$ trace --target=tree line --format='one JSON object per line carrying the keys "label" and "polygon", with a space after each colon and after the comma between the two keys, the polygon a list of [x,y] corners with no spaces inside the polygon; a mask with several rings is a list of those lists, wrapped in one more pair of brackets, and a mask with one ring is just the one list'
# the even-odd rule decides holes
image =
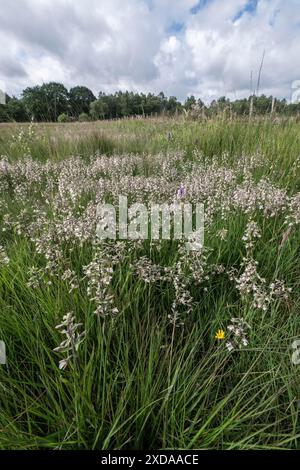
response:
{"label": "tree line", "polygon": [[288,116],[300,115],[300,103],[289,103],[284,99],[277,99],[263,95],[259,96],[252,95],[247,98],[231,101],[223,97],[213,101],[208,106],[200,99],[190,96],[182,104],[175,96],[166,97],[163,92],[156,95],[152,93],[145,94],[126,91],[119,91],[113,94],[107,94],[102,92],[96,97],[90,89],[84,86],[76,86],[68,90],[62,83],[50,82],[39,86],[29,87],[23,90],[20,98],[6,96],[6,104],[0,104],[0,122],[6,122],[15,121],[19,122],[34,121],[39,122],[43,121],[54,122],[82,121],[108,119],[115,119],[133,116],[144,116],[164,114],[171,115],[182,113],[192,117],[210,117],[221,113],[233,116],[264,115],[270,113]]}

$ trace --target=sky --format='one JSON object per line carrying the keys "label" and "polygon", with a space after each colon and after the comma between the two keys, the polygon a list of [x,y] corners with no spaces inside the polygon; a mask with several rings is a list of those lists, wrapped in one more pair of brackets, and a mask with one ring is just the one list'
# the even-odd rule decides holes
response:
{"label": "sky", "polygon": [[51,81],[63,82],[67,88],[77,85],[87,85],[97,95],[100,90],[108,93],[123,90],[158,93],[162,91],[168,96],[173,95],[182,101],[191,94],[207,102],[222,96],[232,99],[248,96],[257,86],[259,69],[264,55],[259,92],[291,100],[293,82],[300,80],[300,0],[9,0],[0,0],[0,87],[9,94],[19,96],[23,88]]}

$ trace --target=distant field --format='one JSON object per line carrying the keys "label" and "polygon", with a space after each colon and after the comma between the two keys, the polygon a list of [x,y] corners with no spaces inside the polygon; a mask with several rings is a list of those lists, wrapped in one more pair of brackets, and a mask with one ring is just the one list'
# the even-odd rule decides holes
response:
{"label": "distant field", "polygon": [[[230,120],[219,118],[203,121],[188,121],[182,117],[171,119],[163,118],[133,119],[127,119],[112,121],[99,121],[87,123],[81,123],[77,122],[64,124],[40,123],[31,125],[14,123],[6,124],[0,124],[0,153],[15,158],[19,158],[21,149],[12,144],[12,134],[17,138],[21,130],[31,128],[35,137],[30,148],[32,157],[41,160],[49,158],[60,159],[72,154],[90,157],[94,152],[98,151],[110,154],[115,153],[156,153],[171,150],[183,150],[190,154],[195,148],[209,157],[227,152],[231,158],[242,153],[253,154],[258,153],[272,158],[274,164],[279,163],[281,172],[286,170],[300,152],[300,123],[297,118],[276,118],[272,120],[268,117],[249,120],[245,119]],[[21,142],[29,141],[30,137],[25,133]]]}
{"label": "distant field", "polygon": [[[212,120],[194,122],[182,117],[59,124],[0,124],[0,339],[6,343],[7,363],[0,366],[0,449],[299,449],[300,358],[294,342],[300,338],[300,123],[295,119]],[[184,240],[98,240],[96,234],[98,203],[108,202],[117,207],[119,195],[126,195],[130,204],[141,202],[145,204],[203,203],[205,208],[205,242],[202,250],[186,251]]]}

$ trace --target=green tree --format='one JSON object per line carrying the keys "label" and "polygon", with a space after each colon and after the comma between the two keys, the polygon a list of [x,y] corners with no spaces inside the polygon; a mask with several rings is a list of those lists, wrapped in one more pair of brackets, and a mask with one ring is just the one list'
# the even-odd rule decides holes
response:
{"label": "green tree", "polygon": [[45,97],[41,89],[41,86],[36,86],[32,87],[27,87],[22,93],[22,101],[28,114],[30,118],[36,121],[41,121],[46,120],[47,109],[45,101]]}
{"label": "green tree", "polygon": [[42,86],[29,87],[24,90],[22,94],[22,100],[30,117],[31,118],[37,121],[57,121],[57,118],[60,114],[68,112],[68,91],[61,83],[51,82],[42,85]]}
{"label": "green tree", "polygon": [[196,103],[197,105],[196,98],[192,95],[188,97],[187,98],[184,103],[184,108],[187,110],[191,110],[194,105],[195,107]]}
{"label": "green tree", "polygon": [[48,119],[46,120],[56,121],[58,116],[63,113],[68,113],[68,91],[63,84],[52,82],[41,85],[41,92],[45,99]]}
{"label": "green tree", "polygon": [[28,114],[25,107],[24,103],[20,100],[14,97],[11,99],[9,99],[6,105],[6,110],[9,117],[11,121],[21,122],[25,122],[28,121]]}
{"label": "green tree", "polygon": [[93,93],[90,89],[84,86],[77,86],[70,89],[69,94],[69,98],[70,112],[74,117],[78,118],[80,114],[85,113],[89,113],[91,103],[96,100],[96,98]]}
{"label": "green tree", "polygon": [[172,96],[170,96],[166,104],[166,110],[169,114],[173,114],[176,112],[181,110],[182,106],[180,102],[178,102],[176,97]]}
{"label": "green tree", "polygon": [[107,117],[109,108],[103,97],[102,97],[97,100],[93,101],[90,105],[90,113],[91,117],[95,120],[104,119]]}

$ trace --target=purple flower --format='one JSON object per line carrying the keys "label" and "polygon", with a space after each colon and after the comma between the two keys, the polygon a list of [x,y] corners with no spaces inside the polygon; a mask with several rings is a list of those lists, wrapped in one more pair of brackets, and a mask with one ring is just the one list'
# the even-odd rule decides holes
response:
{"label": "purple flower", "polygon": [[183,185],[181,184],[179,189],[177,193],[178,196],[181,200],[185,195],[185,189]]}

